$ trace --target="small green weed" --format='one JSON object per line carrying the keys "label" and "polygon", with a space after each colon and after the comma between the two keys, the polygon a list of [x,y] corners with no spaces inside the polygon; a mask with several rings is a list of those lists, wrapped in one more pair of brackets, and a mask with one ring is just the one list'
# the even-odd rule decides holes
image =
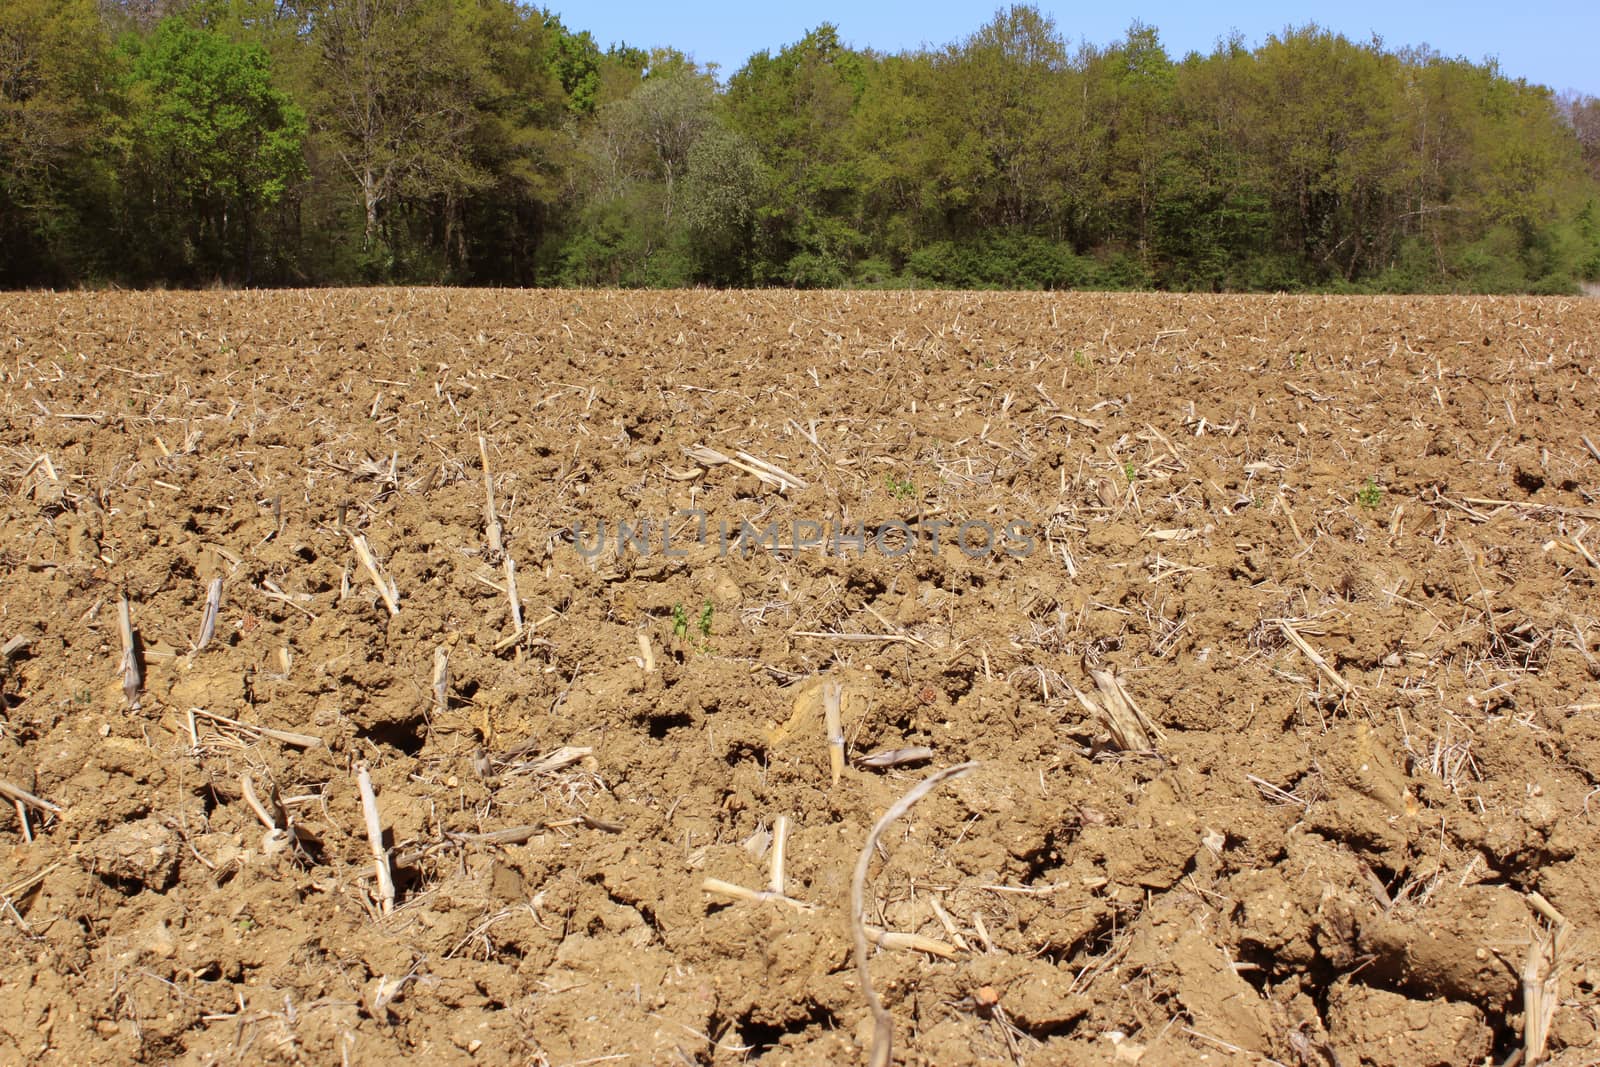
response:
{"label": "small green weed", "polygon": [[891,474],[886,476],[885,485],[890,494],[903,501],[909,501],[915,499],[917,492],[915,484],[908,479],[902,480]]}
{"label": "small green weed", "polygon": [[1364,484],[1356,493],[1356,499],[1361,505],[1370,509],[1375,509],[1381,502],[1384,490],[1369,476]]}
{"label": "small green weed", "polygon": [[[699,650],[709,652],[709,642],[713,629],[714,605],[709,600],[704,602],[701,611],[692,624],[694,629],[700,634]],[[675,638],[687,641],[691,626],[691,621],[686,606],[681,602],[677,602],[672,609],[672,631]]]}
{"label": "small green weed", "polygon": [[1137,467],[1132,461],[1124,463],[1122,469],[1127,481],[1131,483],[1136,479],[1138,471]]}

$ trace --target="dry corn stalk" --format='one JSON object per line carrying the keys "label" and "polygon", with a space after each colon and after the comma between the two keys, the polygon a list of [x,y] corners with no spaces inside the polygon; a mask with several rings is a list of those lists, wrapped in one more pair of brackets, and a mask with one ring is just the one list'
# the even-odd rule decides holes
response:
{"label": "dry corn stalk", "polygon": [[954,959],[958,952],[954,947],[942,941],[917,934],[887,930],[867,924],[864,928],[867,939],[877,947],[894,950],[904,950],[919,951],[945,959]]}
{"label": "dry corn stalk", "polygon": [[517,583],[515,562],[509,554],[504,558],[504,567],[506,579],[506,590],[510,606],[510,611],[515,635],[521,635],[524,629],[524,623],[521,603]]}
{"label": "dry corn stalk", "polygon": [[434,709],[436,714],[443,714],[448,708],[449,674],[448,649],[443,645],[438,645],[434,652],[432,679],[432,692],[434,700]]}
{"label": "dry corn stalk", "polygon": [[119,601],[118,621],[122,652],[119,670],[123,677],[123,689],[131,709],[136,711],[140,709],[139,693],[142,683],[142,673],[131,622],[131,610],[128,598],[124,594]]}
{"label": "dry corn stalk", "polygon": [[536,775],[556,772],[564,769],[592,755],[594,751],[592,747],[583,747],[565,746],[535,760],[515,766],[507,773],[513,775]]}
{"label": "dry corn stalk", "polygon": [[779,815],[775,821],[771,842],[769,891],[780,896],[785,896],[785,867],[787,844],[790,823],[788,817]]}
{"label": "dry corn stalk", "polygon": [[1154,752],[1159,741],[1164,740],[1164,735],[1158,726],[1145,715],[1111,670],[1089,668],[1089,672],[1099,691],[1098,699],[1074,687],[1073,691],[1082,705],[1106,726],[1113,742],[1120,750],[1138,752]]}
{"label": "dry corn stalk", "polygon": [[197,729],[192,725],[194,716],[200,716],[214,723],[222,724],[232,730],[236,730],[271,739],[294,748],[308,749],[323,745],[322,739],[316,736],[272,729],[265,727],[241,722],[235,719],[197,707],[191,707],[188,712],[191,722],[191,735],[197,747],[199,743]]}
{"label": "dry corn stalk", "polygon": [[749,902],[776,902],[803,912],[815,911],[816,905],[767,890],[757,891],[712,877],[706,877],[702,883],[703,891],[737,900]]}
{"label": "dry corn stalk", "polygon": [[1524,1010],[1523,1064],[1531,1067],[1544,1059],[1554,1013],[1560,1001],[1561,971],[1564,964],[1570,927],[1565,917],[1538,893],[1529,894],[1529,902],[1550,924],[1549,929],[1533,939],[1521,974]]}
{"label": "dry corn stalk", "polygon": [[728,456],[714,449],[701,445],[684,449],[685,454],[696,463],[705,468],[726,464],[749,473],[763,482],[777,487],[781,493],[791,488],[804,489],[809,486],[805,481],[777,466],[741,451],[735,453],[736,458]]}
{"label": "dry corn stalk", "polygon": [[222,596],[223,580],[220,576],[210,581],[200,630],[195,647],[196,652],[205,649],[214,637],[216,622],[220,609]]}
{"label": "dry corn stalk", "polygon": [[491,558],[500,555],[503,550],[503,529],[497,515],[494,503],[494,486],[488,458],[486,442],[481,434],[478,438],[486,497],[484,513],[486,541]]}
{"label": "dry corn stalk", "polygon": [[843,685],[837,681],[829,681],[822,687],[822,696],[826,734],[829,751],[830,766],[833,786],[838,785],[845,762],[845,741],[841,720],[841,707],[843,695]]}
{"label": "dry corn stalk", "polygon": [[358,765],[358,787],[378,885],[381,913],[386,916],[392,914],[395,905],[396,895],[388,850],[384,845],[379,809],[368,766],[364,762]]}
{"label": "dry corn stalk", "polygon": [[1287,620],[1279,619],[1279,627],[1285,637],[1299,649],[1304,656],[1314,664],[1320,673],[1337,687],[1344,695],[1353,692],[1353,686],[1344,679],[1330,666],[1322,655],[1312,648]]}
{"label": "dry corn stalk", "polygon": [[859,721],[870,705],[870,691],[857,682],[819,674],[798,688],[793,703],[793,712],[785,723],[767,728],[770,745],[779,747],[795,736],[812,738],[817,718],[823,719],[824,741],[828,748],[832,782],[838,784],[845,762],[845,740],[843,725],[844,720]]}
{"label": "dry corn stalk", "polygon": [[967,762],[934,772],[911,789],[880,818],[868,835],[857,862],[851,882],[849,919],[852,928],[857,977],[874,1020],[874,1031],[869,1056],[870,1067],[888,1067],[892,1059],[893,1020],[873,987],[867,963],[869,937],[863,915],[865,908],[865,887],[872,856],[884,831],[943,781],[967,774],[979,766],[977,762]]}
{"label": "dry corn stalk", "polygon": [[5,780],[0,780],[0,794],[18,804],[33,807],[43,811],[58,815],[62,813],[62,808],[39,797]]}
{"label": "dry corn stalk", "polygon": [[393,581],[382,569],[372,552],[365,535],[352,532],[350,537],[354,550],[376,585],[389,613],[396,616],[399,614],[399,596],[397,587]]}

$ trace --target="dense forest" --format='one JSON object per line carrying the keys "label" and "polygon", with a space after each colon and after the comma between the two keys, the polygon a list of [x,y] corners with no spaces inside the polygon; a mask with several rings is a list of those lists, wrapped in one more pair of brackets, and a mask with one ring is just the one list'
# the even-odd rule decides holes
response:
{"label": "dense forest", "polygon": [[1600,277],[1600,100],[1557,96],[1486,64],[1341,36],[1314,25],[1288,30],[1254,47],[1230,38],[1207,54],[1169,55],[1156,28],[1135,23],[1119,42],[1078,46],[1036,8],[1015,5],[947,47],[892,55],[845,47],[831,24],[728,73],[705,69],[674,48],[604,47],[552,11],[504,0],[0,0],[0,286],[390,283],[1240,289],[1566,291]]}

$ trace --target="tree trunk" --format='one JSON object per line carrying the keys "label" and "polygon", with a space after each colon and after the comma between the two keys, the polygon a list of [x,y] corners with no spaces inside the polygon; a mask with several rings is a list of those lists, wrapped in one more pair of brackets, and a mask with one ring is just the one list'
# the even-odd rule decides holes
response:
{"label": "tree trunk", "polygon": [[378,223],[378,206],[381,196],[378,186],[378,179],[369,165],[362,170],[360,181],[364,200],[365,218],[362,247],[363,252],[371,252],[375,245]]}

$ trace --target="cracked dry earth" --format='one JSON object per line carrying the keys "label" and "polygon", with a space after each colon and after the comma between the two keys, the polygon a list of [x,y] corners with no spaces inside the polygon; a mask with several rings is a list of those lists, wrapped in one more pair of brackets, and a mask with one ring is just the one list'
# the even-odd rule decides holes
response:
{"label": "cracked dry earth", "polygon": [[[1118,295],[368,291],[0,296],[0,780],[29,795],[0,816],[0,1061],[46,1063],[618,1063],[846,1063],[865,1058],[873,1028],[851,953],[850,878],[870,828],[899,797],[936,769],[976,760],[887,829],[871,859],[864,920],[886,933],[868,961],[903,1063],[1423,1065],[1600,1058],[1600,633],[1599,301]],[[387,908],[358,784],[365,770],[395,893]],[[779,823],[787,831],[780,893],[770,893]],[[923,762],[862,761],[879,751],[921,748]],[[123,601],[139,678],[123,668]]]}

